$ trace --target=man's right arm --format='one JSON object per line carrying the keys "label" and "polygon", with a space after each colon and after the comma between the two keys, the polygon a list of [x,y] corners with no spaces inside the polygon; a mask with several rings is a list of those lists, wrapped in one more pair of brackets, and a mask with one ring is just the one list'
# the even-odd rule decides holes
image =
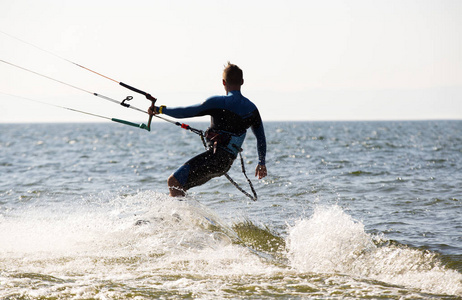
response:
{"label": "man's right arm", "polygon": [[213,97],[208,99],[202,103],[184,107],[174,107],[172,108],[164,106],[160,112],[158,107],[156,107],[157,112],[176,118],[186,118],[206,115],[208,110],[213,109],[217,104]]}

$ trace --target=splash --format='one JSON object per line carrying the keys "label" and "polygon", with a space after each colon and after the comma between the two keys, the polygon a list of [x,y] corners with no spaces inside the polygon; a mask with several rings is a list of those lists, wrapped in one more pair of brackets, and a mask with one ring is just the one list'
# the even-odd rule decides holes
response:
{"label": "splash", "polygon": [[421,292],[461,295],[461,274],[443,267],[436,256],[429,252],[392,245],[366,233],[363,224],[353,219],[339,207],[317,207],[310,218],[298,221],[289,231],[286,239],[264,225],[259,227],[248,220],[241,223],[229,225],[211,210],[193,199],[178,201],[154,192],[142,192],[126,196],[101,195],[77,201],[38,201],[1,217],[0,228],[0,298],[29,298],[33,299],[62,298],[129,298],[140,299],[165,298],[203,298],[208,299],[229,298],[314,297],[321,298],[336,295],[353,298],[358,295],[375,296],[384,293],[393,296],[426,297]]}
{"label": "splash", "polygon": [[291,266],[299,272],[345,274],[349,276],[371,280],[377,280],[389,284],[422,290],[426,292],[456,295],[462,295],[462,274],[444,267],[441,262],[434,253],[392,244],[366,233],[363,224],[348,215],[338,206],[316,208],[311,218],[298,221],[290,230],[287,242],[287,251]]}
{"label": "splash", "polygon": [[0,298],[22,295],[34,298],[48,297],[87,298],[110,297],[112,286],[120,287],[120,291],[111,293],[116,295],[132,294],[131,285],[148,298],[169,293],[187,295],[194,291],[201,294],[220,289],[209,277],[220,276],[262,275],[271,270],[247,247],[235,242],[238,237],[218,216],[193,199],[177,201],[159,193],[143,192],[135,195],[105,199],[106,198],[85,199],[84,203],[60,205],[55,203],[44,205],[37,203],[2,218],[0,225],[0,282],[8,284],[8,289],[0,289]]}
{"label": "splash", "polygon": [[232,244],[238,237],[217,215],[193,199],[182,201],[173,200],[162,194],[146,192],[107,200],[101,198],[85,199],[85,203],[73,204],[30,205],[3,219],[0,225],[0,253],[8,257],[30,255],[44,256],[93,255],[128,255],[145,254],[161,256],[176,251],[210,248],[214,249]]}

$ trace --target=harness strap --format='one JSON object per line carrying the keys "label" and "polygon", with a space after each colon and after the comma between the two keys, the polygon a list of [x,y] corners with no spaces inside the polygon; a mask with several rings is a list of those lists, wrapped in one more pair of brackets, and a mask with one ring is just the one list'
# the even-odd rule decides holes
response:
{"label": "harness strap", "polygon": [[253,194],[253,196],[251,195],[240,187],[226,172],[224,175],[235,187],[245,195],[254,201],[257,201],[258,196],[254,188],[252,183],[246,174],[244,163],[241,153],[239,152],[240,159],[241,161],[242,171],[249,184],[250,187]]}
{"label": "harness strap", "polygon": [[[241,150],[238,152],[240,157],[242,171],[248,183],[253,194],[253,196],[240,187],[238,183],[236,183],[226,172],[224,175],[235,187],[245,195],[254,201],[257,201],[258,197],[256,192],[251,181],[246,174],[245,168],[244,161],[241,154],[242,149],[238,149]],[[207,145],[204,137],[204,133],[201,131],[197,133],[200,135],[200,136],[204,146],[207,150]]]}

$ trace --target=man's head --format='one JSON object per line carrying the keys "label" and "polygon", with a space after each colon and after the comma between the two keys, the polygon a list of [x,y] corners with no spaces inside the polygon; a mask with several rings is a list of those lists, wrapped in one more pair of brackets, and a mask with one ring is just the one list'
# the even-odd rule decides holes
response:
{"label": "man's head", "polygon": [[242,70],[236,65],[232,64],[229,61],[228,63],[225,67],[223,73],[223,85],[224,85],[227,92],[229,91],[236,90],[240,90],[240,86],[244,83]]}

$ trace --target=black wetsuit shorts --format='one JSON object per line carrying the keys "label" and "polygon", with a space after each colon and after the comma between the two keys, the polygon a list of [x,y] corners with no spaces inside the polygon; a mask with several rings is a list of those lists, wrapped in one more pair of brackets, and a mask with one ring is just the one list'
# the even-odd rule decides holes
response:
{"label": "black wetsuit shorts", "polygon": [[213,178],[224,175],[230,168],[236,157],[235,155],[223,149],[218,147],[215,151],[212,149],[206,151],[192,158],[179,168],[173,175],[179,182],[185,190],[187,190],[193,187],[201,185]]}

